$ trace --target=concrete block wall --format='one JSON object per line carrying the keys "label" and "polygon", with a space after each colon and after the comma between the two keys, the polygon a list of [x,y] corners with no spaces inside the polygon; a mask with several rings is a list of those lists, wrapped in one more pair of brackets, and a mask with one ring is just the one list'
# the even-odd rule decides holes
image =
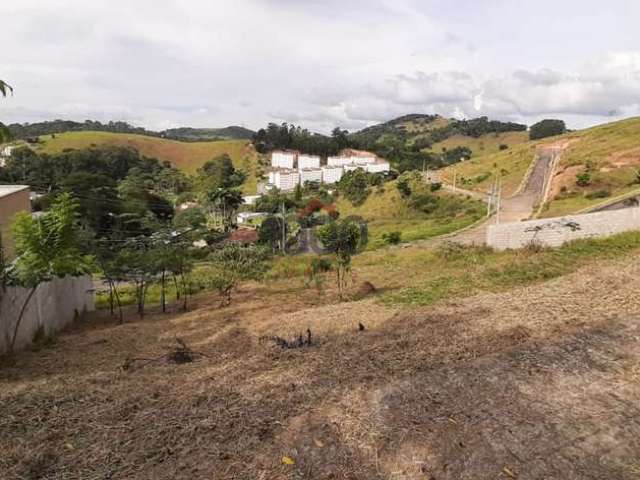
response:
{"label": "concrete block wall", "polygon": [[544,246],[555,247],[576,239],[603,237],[631,230],[640,230],[640,206],[621,210],[607,211],[553,218],[510,223],[489,226],[487,232],[487,245],[499,250],[523,248],[534,241]]}
{"label": "concrete block wall", "polygon": [[[73,321],[77,316],[94,310],[93,282],[90,275],[79,277],[71,277],[57,278],[49,282],[39,285],[26,308],[16,339],[15,350],[24,348],[32,343],[33,337],[39,327],[43,327],[45,334],[51,334],[57,332]],[[8,349],[18,315],[24,301],[28,295],[29,290],[21,287],[8,287],[6,292],[0,300],[0,353],[5,353]]]}

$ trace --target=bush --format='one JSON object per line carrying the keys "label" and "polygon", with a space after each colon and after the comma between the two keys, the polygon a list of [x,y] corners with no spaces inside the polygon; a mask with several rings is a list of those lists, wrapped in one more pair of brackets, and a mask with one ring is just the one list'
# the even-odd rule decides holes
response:
{"label": "bush", "polygon": [[588,172],[584,172],[576,175],[576,183],[578,186],[585,187],[591,184],[591,176]]}
{"label": "bush", "polygon": [[383,233],[382,238],[385,242],[386,243],[390,245],[396,245],[400,243],[401,241],[401,232],[399,231],[391,231],[393,232]]}
{"label": "bush", "polygon": [[432,183],[430,186],[430,191],[433,192],[440,190],[442,187],[442,183],[436,182],[437,183]]}
{"label": "bush", "polygon": [[609,190],[603,189],[604,190],[600,190],[592,192],[586,195],[586,198],[591,199],[595,199],[606,198],[611,196],[611,192]]}
{"label": "bush", "polygon": [[505,144],[500,144],[499,146],[499,150],[501,151],[506,150],[510,147],[509,146]]}

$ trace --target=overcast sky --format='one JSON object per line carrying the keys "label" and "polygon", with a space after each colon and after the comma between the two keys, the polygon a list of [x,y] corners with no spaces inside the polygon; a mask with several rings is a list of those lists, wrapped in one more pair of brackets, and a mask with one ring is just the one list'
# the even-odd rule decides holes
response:
{"label": "overcast sky", "polygon": [[161,129],[178,126],[215,127],[237,124],[257,129],[269,122],[290,121],[324,133],[337,126],[353,130],[407,113],[438,113],[446,116],[474,118],[481,115],[530,123],[544,117],[559,117],[575,128],[640,114],[640,1],[632,0],[303,0],[18,0],[2,3],[0,37],[0,78],[15,86],[15,96],[0,101],[0,122],[9,123],[61,118],[70,119],[126,120],[138,126]]}

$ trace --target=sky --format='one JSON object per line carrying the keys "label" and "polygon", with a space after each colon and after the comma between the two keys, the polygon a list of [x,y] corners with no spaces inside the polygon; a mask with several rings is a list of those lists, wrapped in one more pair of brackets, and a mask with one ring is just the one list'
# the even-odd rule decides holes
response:
{"label": "sky", "polygon": [[408,113],[433,113],[456,118],[473,118],[481,116],[530,124],[543,118],[564,118],[570,128],[580,128],[640,114],[640,2],[632,0],[304,0],[14,0],[2,5],[0,36],[0,78],[15,87],[14,96],[0,100],[0,121],[6,123],[64,119],[122,120],[154,130],[183,126],[208,127],[239,125],[257,129],[271,122],[291,122],[325,134],[337,126],[352,131]]}

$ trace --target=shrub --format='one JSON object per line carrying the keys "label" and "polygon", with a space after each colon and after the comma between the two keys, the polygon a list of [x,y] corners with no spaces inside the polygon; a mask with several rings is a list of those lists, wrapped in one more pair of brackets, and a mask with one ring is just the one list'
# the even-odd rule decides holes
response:
{"label": "shrub", "polygon": [[530,140],[534,140],[562,134],[566,133],[566,127],[564,121],[556,119],[545,119],[531,126],[529,136]]}
{"label": "shrub", "polygon": [[576,183],[578,186],[585,187],[591,184],[591,176],[588,172],[584,172],[576,175]]}
{"label": "shrub", "polygon": [[393,232],[383,233],[382,238],[385,242],[386,243],[390,245],[396,245],[400,243],[401,241],[401,232],[399,231],[391,231]]}
{"label": "shrub", "polygon": [[430,186],[430,191],[433,192],[440,190],[442,187],[442,183],[438,182],[434,183],[433,182]]}
{"label": "shrub", "polygon": [[600,190],[592,192],[586,195],[586,198],[591,199],[593,199],[606,198],[611,196],[611,192],[609,190],[603,189],[604,190]]}
{"label": "shrub", "polygon": [[509,146],[505,144],[500,144],[499,146],[499,150],[501,151],[506,150],[510,147]]}

